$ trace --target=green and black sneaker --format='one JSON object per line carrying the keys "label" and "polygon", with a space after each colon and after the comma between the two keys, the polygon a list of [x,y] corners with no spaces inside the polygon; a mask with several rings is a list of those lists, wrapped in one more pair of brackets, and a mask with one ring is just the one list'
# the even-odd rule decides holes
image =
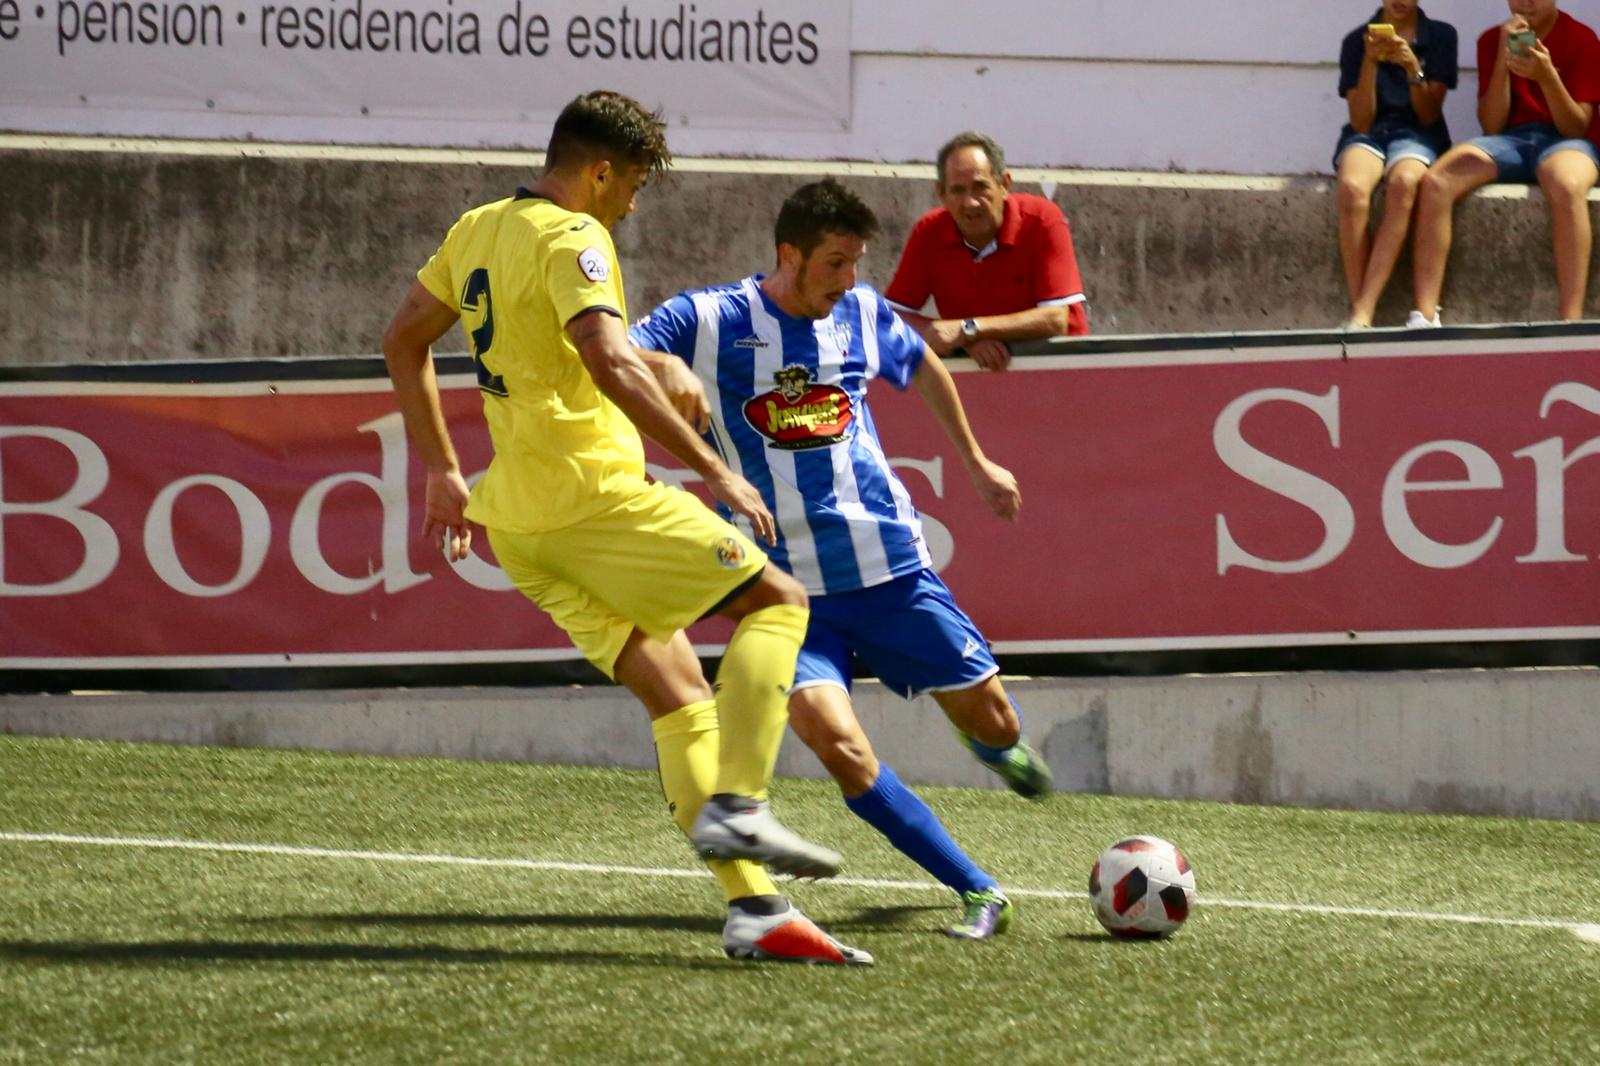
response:
{"label": "green and black sneaker", "polygon": [[981,763],[997,773],[1015,793],[1030,799],[1040,799],[1052,791],[1051,772],[1043,756],[1024,739],[1019,739],[1017,743],[1003,752],[998,760],[992,761],[982,755],[972,738],[962,733],[963,740]]}
{"label": "green and black sneaker", "polygon": [[1013,904],[997,887],[963,893],[961,897],[965,912],[963,920],[945,931],[953,937],[975,940],[989,939],[1008,930],[1013,918]]}

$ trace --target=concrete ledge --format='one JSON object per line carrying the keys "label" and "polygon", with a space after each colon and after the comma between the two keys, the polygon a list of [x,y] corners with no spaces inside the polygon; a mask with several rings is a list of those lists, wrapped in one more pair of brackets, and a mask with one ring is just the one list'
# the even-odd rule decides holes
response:
{"label": "concrete ledge", "polygon": [[[1282,805],[1600,820],[1600,668],[1063,680],[1015,679],[1009,683],[1063,790]],[[561,689],[372,690],[242,694],[134,693],[0,697],[0,732],[11,734],[652,768],[656,763],[642,710],[619,688],[574,687]],[[931,700],[904,703],[873,682],[858,686],[857,710],[879,753],[906,781],[993,788],[996,781],[960,749]],[[823,777],[821,765],[790,735],[777,765],[782,775]]]}
{"label": "concrete ledge", "polygon": [[[469,206],[506,195],[537,173],[538,153],[339,148],[204,142],[0,137],[0,362],[7,365],[373,353],[394,307],[451,222]],[[1029,169],[1016,171],[1019,187],[1055,197],[1070,218],[1096,332],[1129,334],[1319,328],[1337,325],[1346,312],[1331,179]],[[771,225],[781,200],[800,182],[834,172],[866,198],[885,224],[863,267],[866,281],[886,285],[912,222],[933,203],[931,166],[685,158],[616,235],[636,313],[683,288],[725,281],[771,266]],[[1457,208],[1453,259],[1442,301],[1448,324],[1548,320],[1556,311],[1548,213],[1541,196],[1522,187],[1490,187]],[[1403,259],[1379,309],[1379,324],[1400,325],[1410,304],[1409,263]],[[464,352],[467,342],[455,332],[440,347]],[[1600,307],[1600,280],[1591,277],[1590,307]]]}

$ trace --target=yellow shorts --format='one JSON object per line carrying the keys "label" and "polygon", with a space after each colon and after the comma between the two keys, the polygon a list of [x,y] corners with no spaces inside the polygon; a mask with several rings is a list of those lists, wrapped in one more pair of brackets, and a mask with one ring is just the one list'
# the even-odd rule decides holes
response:
{"label": "yellow shorts", "polygon": [[686,491],[653,482],[625,503],[567,527],[529,534],[492,529],[486,531],[500,566],[516,586],[567,632],[578,649],[610,678],[618,654],[634,628],[662,642],[700,618],[761,573],[768,557],[749,539]]}

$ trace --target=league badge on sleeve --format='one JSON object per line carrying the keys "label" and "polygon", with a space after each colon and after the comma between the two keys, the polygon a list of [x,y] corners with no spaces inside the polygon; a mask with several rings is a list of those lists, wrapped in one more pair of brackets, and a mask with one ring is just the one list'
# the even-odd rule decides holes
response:
{"label": "league badge on sleeve", "polygon": [[579,254],[578,259],[580,268],[585,277],[593,282],[602,283],[608,280],[610,272],[610,265],[607,256],[597,248],[591,246]]}

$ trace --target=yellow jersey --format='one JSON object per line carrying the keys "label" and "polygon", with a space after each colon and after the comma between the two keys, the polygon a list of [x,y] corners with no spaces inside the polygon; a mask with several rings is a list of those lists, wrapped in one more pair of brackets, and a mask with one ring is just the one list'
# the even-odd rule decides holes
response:
{"label": "yellow jersey", "polygon": [[627,321],[622,281],[609,231],[589,215],[572,212],[520,188],[514,197],[478,207],[460,217],[417,277],[430,293],[457,312],[471,344],[494,454],[488,470],[473,489],[465,517],[483,526],[526,534],[565,527],[622,502],[645,485],[644,451],[638,432],[618,407],[598,390],[564,329],[568,321],[586,310],[604,308]]}

